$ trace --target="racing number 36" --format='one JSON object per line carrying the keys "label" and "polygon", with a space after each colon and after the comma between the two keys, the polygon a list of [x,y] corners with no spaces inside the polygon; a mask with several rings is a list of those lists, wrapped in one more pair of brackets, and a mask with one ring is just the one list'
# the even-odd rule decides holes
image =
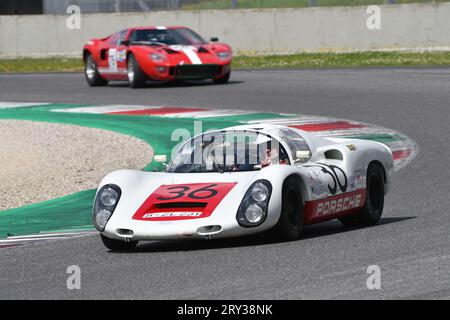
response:
{"label": "racing number 36", "polygon": [[217,184],[211,184],[200,188],[194,189],[190,186],[176,186],[167,188],[169,194],[173,194],[173,196],[168,197],[164,197],[160,196],[155,199],[159,200],[163,201],[168,200],[173,200],[187,196],[188,198],[195,199],[206,199],[211,198],[217,195],[218,191],[213,188],[217,186]]}

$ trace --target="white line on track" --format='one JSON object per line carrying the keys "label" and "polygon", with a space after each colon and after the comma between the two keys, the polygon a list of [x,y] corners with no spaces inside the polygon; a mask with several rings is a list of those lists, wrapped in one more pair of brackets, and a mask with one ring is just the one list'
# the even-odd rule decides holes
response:
{"label": "white line on track", "polygon": [[117,105],[92,106],[88,107],[67,108],[59,109],[54,109],[50,111],[56,112],[79,113],[102,114],[116,112],[122,112],[139,110],[154,109],[159,109],[163,106],[158,106],[126,105],[117,104]]}
{"label": "white line on track", "polygon": [[160,115],[161,117],[174,118],[210,118],[217,117],[232,116],[243,115],[254,114],[255,112],[244,111],[228,110],[204,110],[206,111],[185,112],[177,113],[173,113],[164,115]]}
{"label": "white line on track", "polygon": [[0,102],[0,109],[19,108],[23,107],[40,106],[48,105],[51,103],[46,103],[28,102],[27,103],[21,102]]}
{"label": "white line on track", "polygon": [[12,236],[2,240],[0,240],[0,248],[5,248],[13,246],[24,245],[28,244],[48,241],[52,241],[70,239],[78,238],[82,237],[91,236],[98,233],[95,231],[84,231],[80,232],[73,232],[51,233],[37,234],[33,235],[17,236]]}

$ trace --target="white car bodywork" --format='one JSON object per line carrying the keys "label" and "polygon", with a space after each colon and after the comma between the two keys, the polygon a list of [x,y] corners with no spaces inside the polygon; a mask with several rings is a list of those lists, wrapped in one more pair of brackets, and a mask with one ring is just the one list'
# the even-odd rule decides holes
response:
{"label": "white car bodywork", "polygon": [[[289,155],[290,165],[283,164],[271,165],[255,171],[237,172],[178,173],[162,172],[146,172],[130,170],[122,170],[111,173],[102,180],[100,187],[111,184],[120,187],[121,195],[115,210],[101,233],[108,238],[122,240],[180,239],[195,238],[213,238],[231,237],[255,233],[270,229],[276,225],[279,219],[282,207],[282,187],[287,177],[294,175],[300,178],[302,198],[305,210],[305,224],[309,224],[332,219],[345,215],[353,207],[361,207],[365,202],[366,175],[369,164],[375,161],[383,166],[385,178],[385,191],[387,192],[394,166],[391,152],[388,147],[378,142],[354,139],[350,140],[346,139],[322,138],[301,130],[273,125],[231,127],[223,130],[246,130],[269,134],[283,145]],[[152,221],[135,219],[135,214],[152,194],[160,187],[166,185],[189,185],[207,183],[215,184],[226,183],[236,183],[217,205],[209,216],[205,217],[179,220],[175,218]],[[272,187],[266,218],[261,225],[254,227],[243,227],[237,222],[236,214],[246,192],[254,182],[263,179],[269,181]],[[307,143],[311,152],[308,162],[294,164],[294,151],[276,135],[280,128],[288,129],[300,135]]]}

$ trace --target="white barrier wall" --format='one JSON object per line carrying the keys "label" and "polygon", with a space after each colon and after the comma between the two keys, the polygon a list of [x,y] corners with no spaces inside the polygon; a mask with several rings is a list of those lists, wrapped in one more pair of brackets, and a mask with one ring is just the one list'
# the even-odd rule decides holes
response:
{"label": "white barrier wall", "polygon": [[432,4],[388,5],[381,6],[381,30],[368,30],[367,25],[367,7],[328,7],[296,9],[233,10],[215,11],[177,11],[142,13],[87,14],[81,16],[81,30],[71,30],[66,27],[67,16],[56,15],[34,16],[0,16],[0,57],[62,55],[79,56],[83,45],[90,38],[103,37],[111,33],[127,27],[146,25],[184,25],[192,28],[207,38],[217,36],[223,41],[232,45],[236,52],[250,54],[288,53],[308,51],[346,51],[359,50],[437,48],[442,47],[450,47],[450,3]]}

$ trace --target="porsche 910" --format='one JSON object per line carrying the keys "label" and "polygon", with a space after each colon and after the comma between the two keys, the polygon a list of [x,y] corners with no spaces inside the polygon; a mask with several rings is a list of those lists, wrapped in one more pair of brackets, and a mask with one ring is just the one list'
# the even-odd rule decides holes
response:
{"label": "porsche 910", "polygon": [[93,211],[93,221],[106,247],[113,250],[133,249],[140,240],[189,239],[207,239],[233,237],[268,232],[282,239],[292,240],[298,238],[304,226],[338,218],[344,226],[368,226],[376,224],[382,215],[385,195],[389,191],[394,164],[391,149],[379,142],[356,139],[344,139],[320,137],[298,129],[276,125],[246,125],[202,133],[184,142],[174,149],[169,164],[167,155],[156,155],[153,160],[160,162],[161,172],[148,172],[129,170],[121,170],[113,172],[104,178],[97,191]]}

